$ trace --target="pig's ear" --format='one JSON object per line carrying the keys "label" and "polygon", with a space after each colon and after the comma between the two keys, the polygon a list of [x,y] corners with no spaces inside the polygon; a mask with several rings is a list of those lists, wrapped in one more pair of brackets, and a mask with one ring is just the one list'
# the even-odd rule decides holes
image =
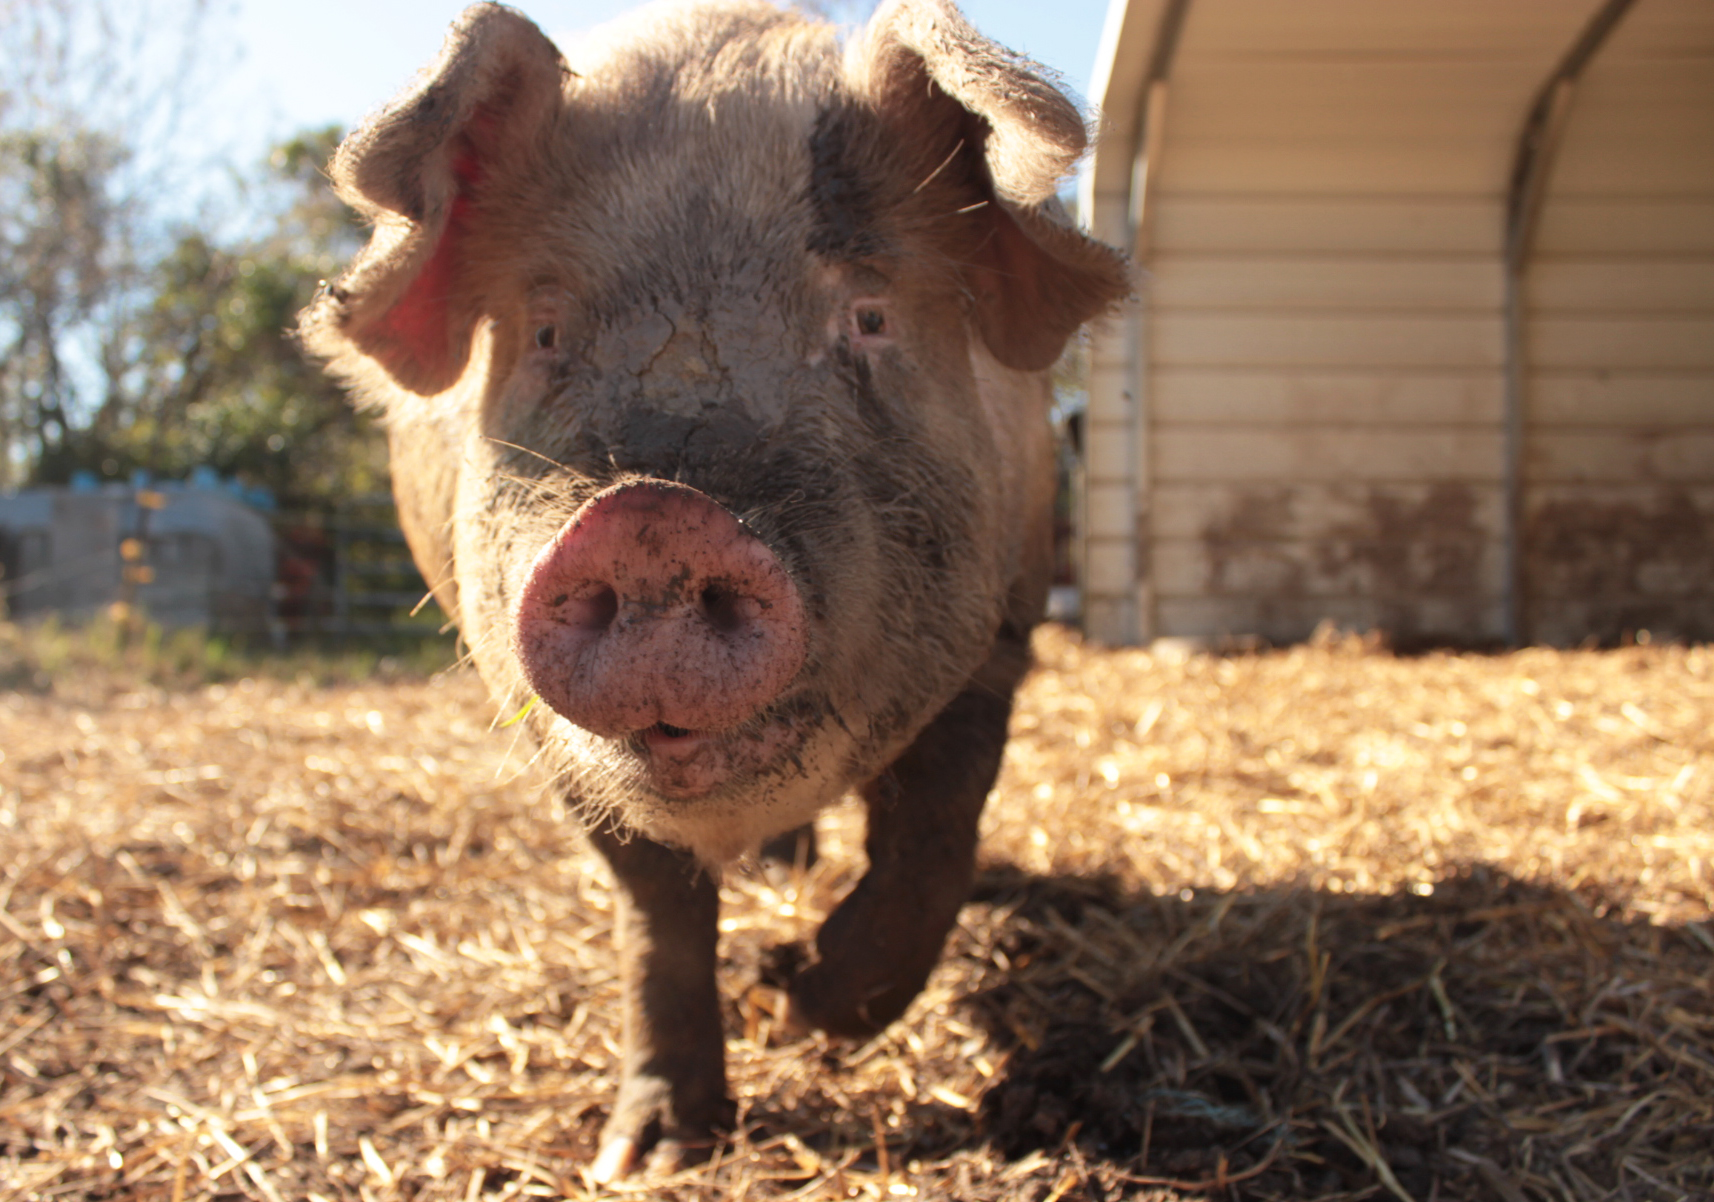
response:
{"label": "pig's ear", "polygon": [[1131,293],[1127,262],[1120,253],[1075,231],[1056,199],[1057,187],[1086,149],[1087,131],[1078,109],[1034,65],[976,33],[949,0],[892,0],[882,6],[853,50],[849,67],[861,92],[895,134],[894,146],[909,145],[918,150],[913,195],[917,204],[934,203],[923,169],[925,163],[941,184],[956,187],[959,169],[949,161],[963,155],[966,183],[979,197],[958,205],[961,231],[953,254],[963,265],[979,332],[992,354],[1004,365],[1025,371],[1050,367],[1078,327]]}
{"label": "pig's ear", "polygon": [[473,331],[485,305],[474,264],[485,227],[485,199],[503,191],[511,166],[526,160],[562,104],[565,66],[557,50],[535,25],[511,9],[480,3],[466,10],[453,26],[438,60],[406,91],[342,142],[329,168],[337,193],[375,227],[368,245],[338,282],[328,285],[299,318],[304,344],[349,378],[366,375],[365,360],[377,364],[400,386],[425,396],[444,390],[458,379],[468,359]]}

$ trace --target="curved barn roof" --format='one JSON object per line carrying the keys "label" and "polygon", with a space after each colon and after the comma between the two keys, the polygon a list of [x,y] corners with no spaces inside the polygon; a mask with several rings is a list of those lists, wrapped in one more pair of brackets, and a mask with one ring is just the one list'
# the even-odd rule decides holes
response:
{"label": "curved barn roof", "polygon": [[1153,186],[1178,190],[1323,193],[1351,189],[1387,193],[1504,193],[1519,135],[1535,96],[1610,0],[1292,0],[1113,0],[1090,90],[1103,118],[1086,185],[1096,196],[1129,192],[1149,83],[1167,83],[1172,105]]}

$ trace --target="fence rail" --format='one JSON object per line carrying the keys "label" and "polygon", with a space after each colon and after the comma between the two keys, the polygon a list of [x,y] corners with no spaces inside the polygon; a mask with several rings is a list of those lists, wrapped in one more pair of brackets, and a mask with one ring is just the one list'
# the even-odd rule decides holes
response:
{"label": "fence rail", "polygon": [[289,637],[323,636],[356,637],[435,633],[446,625],[446,617],[428,594],[428,589],[409,554],[390,495],[378,494],[351,499],[330,511],[295,511],[278,514],[273,525],[280,542],[280,570],[277,591],[279,619]]}

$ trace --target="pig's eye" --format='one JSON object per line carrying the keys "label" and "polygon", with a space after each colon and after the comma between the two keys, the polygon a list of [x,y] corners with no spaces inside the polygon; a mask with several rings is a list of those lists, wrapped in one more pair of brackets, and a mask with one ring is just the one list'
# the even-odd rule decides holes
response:
{"label": "pig's eye", "polygon": [[864,307],[855,310],[855,321],[858,332],[865,336],[878,336],[886,332],[887,323],[885,314],[881,309]]}
{"label": "pig's eye", "polygon": [[554,325],[544,325],[535,331],[534,340],[537,347],[543,349],[550,349],[555,346],[557,338],[557,331]]}

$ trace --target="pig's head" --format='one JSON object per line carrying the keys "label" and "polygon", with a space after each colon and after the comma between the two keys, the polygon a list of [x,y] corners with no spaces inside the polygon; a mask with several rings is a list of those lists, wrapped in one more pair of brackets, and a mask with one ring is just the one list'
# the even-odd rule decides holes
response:
{"label": "pig's head", "polygon": [[526,18],[493,4],[469,9],[420,81],[344,143],[331,168],[339,193],[375,224],[370,246],[303,316],[305,341],[384,416],[418,478],[398,481],[424,531],[413,544],[507,717],[536,696],[527,721],[589,809],[715,860],[797,822],[886,765],[986,660],[1018,580],[1021,533],[1011,463],[1019,414],[991,396],[1050,366],[1077,327],[1128,291],[1121,260],[1059,220],[1053,192],[1084,146],[1076,109],[1026,64],[978,36],[945,0],[894,0],[843,50],[831,28],[757,3],[655,9],[591,42],[569,65]]}

